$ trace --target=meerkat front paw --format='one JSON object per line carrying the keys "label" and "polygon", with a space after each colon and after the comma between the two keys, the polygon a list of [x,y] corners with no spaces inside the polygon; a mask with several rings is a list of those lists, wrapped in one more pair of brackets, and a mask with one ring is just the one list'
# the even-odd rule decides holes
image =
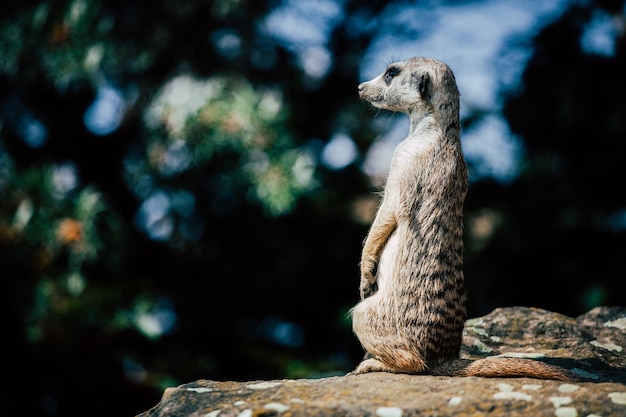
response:
{"label": "meerkat front paw", "polygon": [[365,280],[373,284],[376,280],[377,266],[377,262],[372,258],[364,256],[362,259],[360,267],[361,273],[361,281]]}
{"label": "meerkat front paw", "polygon": [[360,295],[361,299],[364,299],[368,297],[377,292],[378,288],[376,281],[372,283],[368,282],[370,281],[362,278],[360,284],[359,291],[360,289]]}
{"label": "meerkat front paw", "polygon": [[363,299],[371,295],[376,292],[378,288],[376,278],[376,262],[371,260],[366,262],[365,259],[361,265],[361,274],[360,285],[359,287],[361,299]]}

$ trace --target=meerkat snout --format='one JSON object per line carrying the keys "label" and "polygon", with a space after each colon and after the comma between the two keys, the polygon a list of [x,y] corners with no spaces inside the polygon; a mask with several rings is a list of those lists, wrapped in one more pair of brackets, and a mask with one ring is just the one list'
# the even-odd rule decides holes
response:
{"label": "meerkat snout", "polygon": [[366,85],[366,83],[365,82],[358,84],[358,93],[360,98],[364,98],[363,96]]}

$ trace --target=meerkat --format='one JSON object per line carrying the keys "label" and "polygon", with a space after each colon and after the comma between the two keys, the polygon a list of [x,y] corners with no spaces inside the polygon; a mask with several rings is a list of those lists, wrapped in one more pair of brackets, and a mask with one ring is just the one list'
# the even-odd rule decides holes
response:
{"label": "meerkat", "polygon": [[459,359],[466,313],[466,294],[463,271],[463,206],[468,186],[468,175],[460,141],[459,93],[453,72],[447,65],[437,60],[419,57],[392,64],[379,76],[358,86],[359,96],[375,107],[408,114],[410,123],[409,135],[395,149],[379,208],[365,240],[361,256],[360,301],[352,310],[353,330],[367,354],[351,375],[379,371],[398,373],[427,373],[435,375],[496,377],[519,376],[561,380],[576,380],[575,376],[565,369],[533,360],[512,358],[483,359],[474,361]]}

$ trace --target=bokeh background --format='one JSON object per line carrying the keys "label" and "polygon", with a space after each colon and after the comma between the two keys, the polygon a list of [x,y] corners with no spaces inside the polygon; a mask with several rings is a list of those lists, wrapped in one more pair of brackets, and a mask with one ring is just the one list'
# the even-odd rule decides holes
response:
{"label": "bokeh background", "polygon": [[442,59],[454,69],[461,92],[463,144],[470,173],[470,188],[466,203],[465,266],[471,316],[483,315],[500,306],[535,306],[575,316],[599,305],[626,304],[626,5],[618,0],[497,1],[205,0],[69,0],[49,1],[1,0],[0,17],[0,244],[2,377],[0,415],[132,415],[156,405],[165,387],[200,379],[311,378],[350,371],[363,355],[346,315],[358,298],[358,264],[361,245],[375,212],[393,148],[407,134],[406,117],[373,109],[357,97],[356,86],[383,71],[391,61],[419,55]]}

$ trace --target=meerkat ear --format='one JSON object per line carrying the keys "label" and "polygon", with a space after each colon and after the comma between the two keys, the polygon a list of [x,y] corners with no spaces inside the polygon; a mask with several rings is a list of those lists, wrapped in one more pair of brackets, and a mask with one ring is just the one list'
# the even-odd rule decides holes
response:
{"label": "meerkat ear", "polygon": [[422,72],[424,73],[419,74],[417,82],[417,88],[419,92],[421,97],[425,98],[426,97],[430,94],[430,77],[428,73],[426,72]]}

